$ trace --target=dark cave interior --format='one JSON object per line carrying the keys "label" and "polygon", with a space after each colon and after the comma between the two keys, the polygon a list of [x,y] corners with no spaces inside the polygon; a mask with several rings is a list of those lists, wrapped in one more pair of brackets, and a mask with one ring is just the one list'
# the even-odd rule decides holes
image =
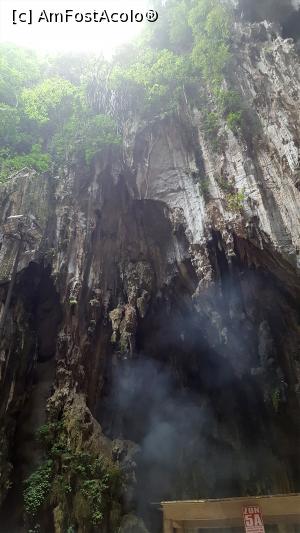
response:
{"label": "dark cave interior", "polygon": [[[134,357],[113,354],[112,345],[100,348],[106,353],[105,384],[92,412],[99,421],[106,437],[135,443],[135,484],[124,496],[125,509],[137,511],[152,531],[159,531],[161,518],[155,504],[162,500],[231,497],[247,494],[264,494],[299,490],[300,473],[298,469],[299,430],[294,402],[292,361],[289,344],[293,345],[291,326],[299,313],[295,300],[283,283],[263,265],[262,256],[252,263],[241,256],[237,242],[235,257],[229,262],[224,250],[221,235],[214,231],[209,247],[209,257],[215,277],[213,285],[194,299],[195,275],[192,264],[186,258],[170,282],[153,294],[147,314],[139,320]],[[22,523],[22,482],[39,462],[42,451],[34,444],[36,429],[45,422],[46,404],[55,375],[55,351],[58,329],[62,316],[59,299],[54,287],[50,270],[32,263],[18,278],[15,294],[22,303],[24,323],[28,325],[28,344],[24,358],[26,382],[19,383],[21,403],[24,407],[15,418],[17,427],[12,453],[14,469],[13,487],[9,493],[2,513],[3,533],[13,524]],[[12,519],[9,510],[13,506],[17,511]],[[109,342],[109,332],[104,341]]]}
{"label": "dark cave interior", "polygon": [[260,0],[240,0],[238,10],[243,19],[245,19],[251,22],[258,22],[264,20],[273,21],[271,22],[279,23],[282,29],[282,34],[284,38],[291,38],[298,42],[300,35],[300,7],[297,9],[290,0],[270,0],[263,2]]}
{"label": "dark cave interior", "polygon": [[[139,324],[135,358],[120,360],[117,366],[108,366],[99,419],[105,433],[112,438],[128,439],[141,446],[137,456],[137,484],[134,504],[150,528],[155,528],[156,513],[150,503],[163,500],[232,497],[244,494],[260,494],[299,489],[300,472],[296,471],[299,431],[293,412],[292,374],[286,359],[285,340],[288,333],[288,320],[283,319],[282,309],[295,311],[295,304],[275,277],[262,268],[247,267],[238,256],[229,264],[216,233],[211,244],[210,254],[218,280],[214,289],[200,300],[200,313],[196,314],[188,289],[192,285],[178,277],[154,299],[147,315]],[[217,338],[221,329],[225,337],[220,342]]]}
{"label": "dark cave interior", "polygon": [[[53,384],[55,373],[55,353],[58,328],[62,317],[62,313],[58,295],[54,287],[50,269],[34,263],[30,263],[27,269],[21,272],[17,279],[12,303],[18,308],[16,298],[20,304],[19,312],[22,325],[27,325],[23,350],[19,350],[20,339],[16,338],[12,340],[13,348],[12,353],[17,355],[20,359],[20,364],[16,366],[11,359],[6,378],[16,382],[17,391],[16,400],[6,414],[6,424],[15,426],[14,443],[11,452],[11,462],[13,466],[12,486],[8,493],[0,515],[0,533],[23,531],[23,500],[22,496],[23,482],[28,476],[40,463],[43,453],[36,437],[36,431],[46,420],[46,403]],[[13,320],[19,320],[18,316]],[[10,509],[14,509],[13,515]]]}
{"label": "dark cave interior", "polygon": [[286,18],[285,18],[282,24],[282,34],[284,38],[291,38],[295,40],[295,41],[299,41],[300,37],[300,9],[296,10],[298,11],[294,11]]}

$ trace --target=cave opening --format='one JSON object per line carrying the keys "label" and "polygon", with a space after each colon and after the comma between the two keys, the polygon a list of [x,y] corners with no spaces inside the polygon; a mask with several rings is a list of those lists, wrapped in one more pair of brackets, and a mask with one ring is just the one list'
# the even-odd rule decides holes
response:
{"label": "cave opening", "polygon": [[283,20],[282,27],[282,35],[284,39],[291,38],[295,40],[295,41],[299,41],[300,37],[300,8],[298,9],[293,11],[288,17]]}
{"label": "cave opening", "polygon": [[254,22],[260,22],[265,20],[277,23],[281,26],[282,32],[283,39],[292,38],[296,43],[300,38],[300,7],[298,3],[290,0],[270,0],[263,2],[260,0],[241,0],[238,5],[237,11],[243,19],[253,23]]}
{"label": "cave opening", "polygon": [[[289,381],[284,363],[284,345],[289,326],[282,318],[282,307],[294,306],[285,291],[266,269],[246,264],[238,255],[229,263],[222,247],[220,235],[216,233],[211,241],[210,256],[217,278],[214,287],[200,298],[196,314],[189,284],[179,276],[154,299],[146,316],[138,325],[135,357],[121,360],[109,369],[106,378],[109,385],[104,395],[100,420],[104,433],[113,439],[127,440],[138,444],[139,450],[136,456],[136,482],[134,504],[152,531],[160,531],[153,503],[165,500],[234,497],[245,494],[268,494],[297,488],[298,474],[294,466],[297,459],[297,444],[289,440],[295,430],[293,416],[287,416],[287,399],[284,394]],[[282,397],[278,406],[272,396],[280,390]],[[264,365],[268,368],[271,382],[267,383]]]}
{"label": "cave opening", "polygon": [[266,0],[263,2],[260,0],[239,0],[238,5],[236,9],[242,18],[250,22],[259,22],[265,20],[276,22],[282,24],[288,15],[295,10],[295,6],[292,0]]}

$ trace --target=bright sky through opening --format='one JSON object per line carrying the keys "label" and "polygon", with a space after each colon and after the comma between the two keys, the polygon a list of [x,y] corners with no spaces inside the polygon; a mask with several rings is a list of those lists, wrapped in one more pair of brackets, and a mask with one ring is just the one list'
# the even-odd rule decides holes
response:
{"label": "bright sky through opening", "polygon": [[[155,24],[155,22],[103,22],[77,22],[73,19],[68,22],[56,23],[37,22],[37,18],[44,9],[47,13],[63,13],[70,8],[74,13],[101,12],[106,9],[108,13],[116,12],[121,13],[133,11],[145,14],[148,7],[152,7],[147,0],[80,0],[0,0],[0,41],[14,43],[18,45],[35,49],[39,51],[52,53],[61,52],[92,52],[96,54],[103,53],[106,57],[110,57],[115,49],[135,38],[147,24]],[[32,25],[23,22],[13,23],[13,9],[20,13],[29,11],[31,8],[35,14]]]}

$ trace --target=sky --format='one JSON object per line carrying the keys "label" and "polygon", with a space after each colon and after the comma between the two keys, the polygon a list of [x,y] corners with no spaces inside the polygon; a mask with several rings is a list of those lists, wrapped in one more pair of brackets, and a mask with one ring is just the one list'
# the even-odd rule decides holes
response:
{"label": "sky", "polygon": [[[0,42],[12,42],[18,45],[36,49],[42,52],[93,52],[97,54],[103,53],[105,57],[110,57],[115,49],[137,36],[145,25],[156,23],[146,21],[146,12],[151,6],[151,0],[34,0],[0,0]],[[98,13],[95,20],[98,20],[105,9],[109,16],[113,13],[126,13],[130,16],[131,9],[135,13],[142,13],[145,22],[109,22],[105,21],[99,22],[76,22],[75,15],[78,21],[88,13]],[[50,20],[50,13],[63,13],[64,22],[47,22],[46,17]],[[66,10],[70,10],[68,23],[65,14]],[[32,24],[27,24],[30,20],[30,10],[32,10]],[[15,24],[13,24],[13,13],[15,9]]]}

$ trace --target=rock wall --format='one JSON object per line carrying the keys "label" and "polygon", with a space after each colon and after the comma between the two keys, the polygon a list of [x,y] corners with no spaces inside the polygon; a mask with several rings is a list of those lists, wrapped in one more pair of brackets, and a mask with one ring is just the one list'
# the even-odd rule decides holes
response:
{"label": "rock wall", "polygon": [[[60,439],[56,424],[63,424],[64,438],[72,452],[104,456],[110,464],[117,463],[122,473],[122,487],[118,497],[110,502],[101,531],[160,531],[160,519],[151,503],[173,498],[196,498],[297,491],[300,483],[299,456],[300,330],[299,326],[300,208],[300,62],[291,39],[282,40],[273,24],[238,24],[234,36],[235,60],[230,82],[240,93],[252,120],[234,134],[224,122],[219,133],[216,151],[204,132],[203,111],[186,103],[176,115],[145,122],[136,120],[125,123],[123,148],[108,149],[99,156],[91,173],[76,166],[57,175],[40,176],[26,168],[0,188],[2,242],[0,252],[1,300],[3,307],[19,246],[17,274],[1,341],[1,484],[3,508],[0,531],[28,531],[23,523],[21,483],[38,464],[44,452],[34,439],[35,432],[45,421],[55,427],[54,438]],[[39,515],[41,531],[100,531],[79,508],[75,482],[66,505],[54,493]],[[27,215],[23,222],[11,216]]]}

